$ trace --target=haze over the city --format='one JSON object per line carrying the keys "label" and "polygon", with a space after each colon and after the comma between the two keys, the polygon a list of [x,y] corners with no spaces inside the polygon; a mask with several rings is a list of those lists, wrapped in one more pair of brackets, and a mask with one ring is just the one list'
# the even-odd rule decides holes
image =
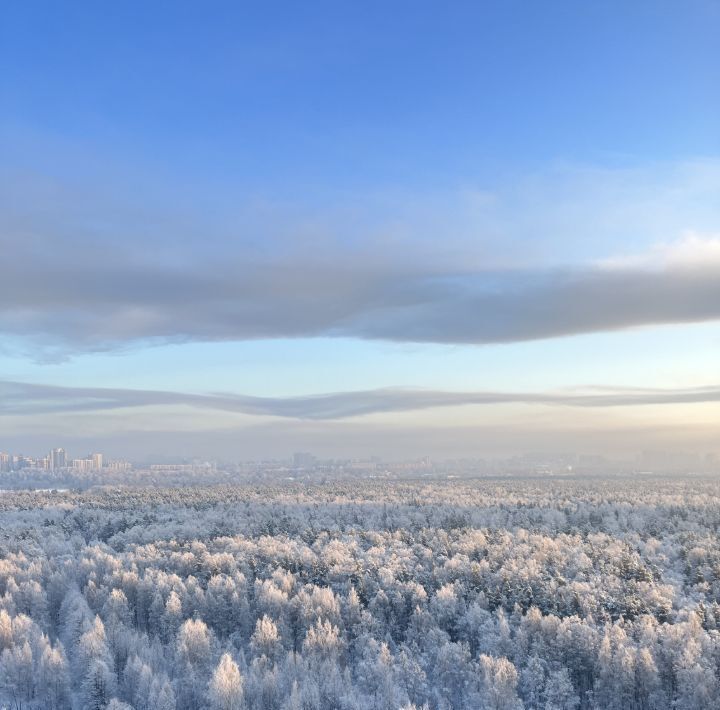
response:
{"label": "haze over the city", "polygon": [[17,3],[3,7],[0,28],[0,449],[44,453],[56,445],[130,458],[164,455],[241,458],[283,456],[308,449],[322,456],[506,456],[529,451],[562,451],[624,457],[643,450],[720,454],[720,60],[717,41],[720,6],[711,0],[661,2],[454,3],[440,12],[434,3],[135,3]]}

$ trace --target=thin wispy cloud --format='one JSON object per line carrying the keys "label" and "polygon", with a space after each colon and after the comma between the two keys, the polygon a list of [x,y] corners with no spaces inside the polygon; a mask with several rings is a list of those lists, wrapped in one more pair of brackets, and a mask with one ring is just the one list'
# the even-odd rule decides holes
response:
{"label": "thin wispy cloud", "polygon": [[689,230],[679,239],[671,243],[662,243],[655,245],[648,252],[637,254],[630,254],[605,260],[600,263],[610,269],[628,268],[633,269],[652,269],[659,270],[685,268],[692,269],[720,264],[720,233],[703,235]]}
{"label": "thin wispy cloud", "polygon": [[153,406],[185,406],[252,415],[311,420],[334,420],[368,415],[467,405],[492,405],[518,403],[536,405],[590,408],[720,402],[720,385],[679,389],[626,388],[591,388],[553,392],[508,392],[478,391],[458,392],[403,388],[391,388],[290,397],[259,397],[228,393],[198,394],[149,390],[65,387],[0,380],[0,415],[32,415],[53,413],[94,412]]}

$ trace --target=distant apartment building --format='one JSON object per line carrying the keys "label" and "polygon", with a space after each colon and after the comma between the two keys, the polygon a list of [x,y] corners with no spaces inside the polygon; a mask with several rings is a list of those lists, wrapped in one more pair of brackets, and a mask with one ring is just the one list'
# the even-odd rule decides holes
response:
{"label": "distant apartment building", "polygon": [[78,471],[83,472],[98,471],[103,469],[103,455],[99,453],[93,453],[84,458],[72,460],[72,469]]}
{"label": "distant apartment building", "polygon": [[50,462],[50,466],[51,470],[56,470],[66,468],[68,464],[66,452],[63,448],[57,448],[52,450],[49,456]]}
{"label": "distant apartment building", "polygon": [[294,467],[299,468],[310,468],[314,466],[316,462],[316,457],[310,453],[304,452],[298,452],[293,455],[293,463]]}

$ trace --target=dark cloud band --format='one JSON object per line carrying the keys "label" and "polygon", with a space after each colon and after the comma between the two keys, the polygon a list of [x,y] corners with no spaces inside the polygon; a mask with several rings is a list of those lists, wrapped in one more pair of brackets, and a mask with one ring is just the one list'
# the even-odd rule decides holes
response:
{"label": "dark cloud band", "polygon": [[57,272],[34,272],[31,279],[22,269],[6,271],[0,282],[0,333],[29,339],[41,348],[51,346],[66,352],[111,349],[146,341],[211,341],[330,336],[409,342],[488,344],[539,339],[660,324],[699,322],[720,319],[720,264],[690,268],[509,271],[441,274],[397,269],[372,269],[365,265],[322,267],[298,264],[199,266],[197,272],[108,264],[87,266],[80,272],[68,266]]}
{"label": "dark cloud band", "polygon": [[231,394],[193,394],[161,391],[118,389],[63,387],[7,381],[0,381],[0,415],[31,415],[44,413],[87,412],[151,406],[186,406],[253,415],[312,420],[334,420],[373,414],[465,405],[487,405],[514,403],[594,408],[605,407],[720,402],[720,386],[679,389],[625,389],[597,388],[581,391],[540,393],[516,392],[455,392],[394,388],[281,398],[251,396]]}

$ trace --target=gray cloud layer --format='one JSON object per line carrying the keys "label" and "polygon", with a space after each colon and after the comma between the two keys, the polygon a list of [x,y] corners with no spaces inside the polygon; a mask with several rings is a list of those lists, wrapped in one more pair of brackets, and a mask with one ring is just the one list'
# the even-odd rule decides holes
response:
{"label": "gray cloud layer", "polygon": [[[680,225],[697,224],[713,235],[719,218],[714,202],[720,169],[715,162],[686,168],[658,182],[632,172],[606,176],[572,172],[559,180],[545,176],[538,186],[474,201],[451,201],[427,208],[421,195],[404,205],[380,206],[371,201],[333,211],[331,199],[316,209],[327,221],[270,204],[262,210],[227,211],[232,200],[216,198],[217,215],[201,202],[194,209],[176,198],[144,196],[140,187],[117,199],[86,186],[76,189],[1,172],[9,187],[0,200],[0,336],[16,336],[33,345],[40,360],[53,348],[62,353],[122,348],[145,341],[211,341],[329,336],[439,343],[503,343],[660,324],[720,320],[720,261],[716,234],[714,258],[680,259],[649,265],[641,260],[618,265],[548,268],[547,263],[584,258],[575,244],[607,243],[612,258],[636,232],[645,248],[662,234],[664,239],[680,236]],[[530,263],[532,268],[500,268]]]}
{"label": "gray cloud layer", "polygon": [[36,264],[34,269],[13,266],[0,277],[0,332],[75,351],[115,348],[145,340],[176,341],[198,340],[207,341],[289,337],[342,336],[399,341],[484,344],[530,340],[655,324],[698,322],[720,319],[720,264],[652,269],[610,268],[437,273],[399,268],[372,268],[368,265],[256,264],[199,265],[197,270],[168,268],[150,264],[114,263],[111,258],[80,266]]}
{"label": "gray cloud layer", "polygon": [[162,405],[180,405],[253,415],[312,420],[332,420],[379,413],[398,412],[459,405],[517,403],[581,407],[605,407],[709,402],[720,402],[720,386],[679,389],[596,388],[580,392],[529,393],[525,392],[452,392],[395,388],[283,398],[259,397],[230,394],[189,394],[163,391],[93,388],[63,387],[7,381],[0,381],[0,415],[29,415],[47,413],[87,412]]}

